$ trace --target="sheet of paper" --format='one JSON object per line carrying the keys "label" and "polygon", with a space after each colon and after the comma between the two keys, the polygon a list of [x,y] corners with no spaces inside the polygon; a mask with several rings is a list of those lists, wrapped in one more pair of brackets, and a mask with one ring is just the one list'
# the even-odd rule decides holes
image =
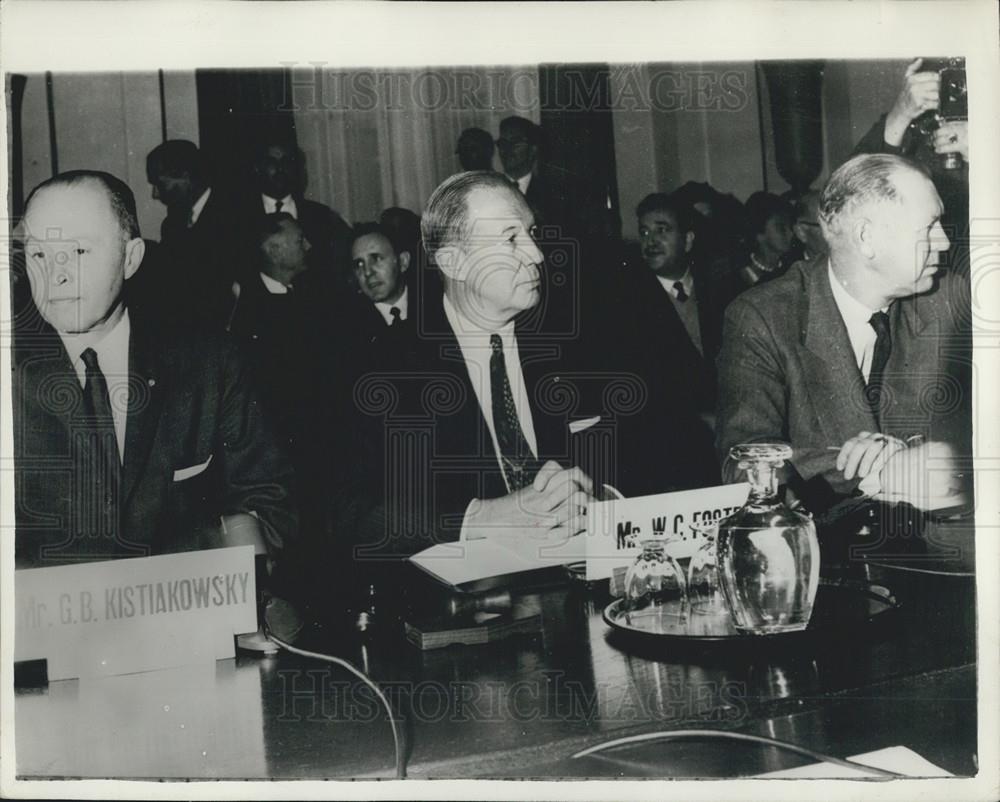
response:
{"label": "sheet of paper", "polygon": [[[948,777],[953,775],[928,761],[915,752],[904,746],[894,746],[879,750],[849,757],[850,760],[874,767],[895,772],[913,777]],[[861,770],[856,770],[825,762],[756,775],[760,778],[779,779],[812,778],[846,778],[872,776]]]}
{"label": "sheet of paper", "polygon": [[459,585],[476,580],[547,567],[561,565],[584,559],[586,551],[582,535],[560,543],[550,543],[543,540],[521,539],[497,540],[485,539],[435,545],[411,557],[412,562],[443,581],[453,585]]}

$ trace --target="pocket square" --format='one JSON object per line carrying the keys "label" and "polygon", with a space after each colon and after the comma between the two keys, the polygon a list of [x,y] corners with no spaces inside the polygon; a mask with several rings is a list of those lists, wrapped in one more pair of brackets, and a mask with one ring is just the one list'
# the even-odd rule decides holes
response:
{"label": "pocket square", "polygon": [[597,424],[600,420],[600,416],[595,416],[593,417],[574,421],[570,421],[568,425],[570,433],[575,434],[585,430]]}
{"label": "pocket square", "polygon": [[173,482],[179,482],[184,481],[198,475],[207,469],[212,460],[212,455],[204,462],[199,464],[175,470],[173,476]]}

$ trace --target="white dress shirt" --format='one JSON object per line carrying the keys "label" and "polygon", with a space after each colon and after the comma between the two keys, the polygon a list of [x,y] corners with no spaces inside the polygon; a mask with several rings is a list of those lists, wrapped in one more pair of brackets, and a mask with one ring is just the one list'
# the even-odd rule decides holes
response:
{"label": "white dress shirt", "polygon": [[490,342],[491,334],[500,334],[507,373],[519,422],[526,441],[534,456],[539,455],[530,406],[521,366],[513,321],[495,332],[479,328],[459,313],[444,296],[444,308],[448,321],[458,341],[472,385],[490,433],[498,465],[502,472],[503,466],[493,420],[490,364],[492,353]]}
{"label": "white dress shirt", "polygon": [[201,195],[193,205],[189,214],[188,221],[188,228],[193,227],[196,223],[206,204],[212,192],[211,188],[209,186]]}
{"label": "white dress shirt", "polygon": [[289,287],[265,273],[260,272],[259,275],[268,293],[273,294],[287,294],[289,291]]}
{"label": "white dress shirt", "polygon": [[82,389],[86,384],[86,367],[81,357],[82,352],[88,347],[96,351],[98,365],[107,382],[118,448],[119,458],[123,461],[129,397],[128,375],[128,358],[130,335],[130,320],[127,308],[118,322],[97,343],[85,344],[81,342],[81,338],[70,335],[59,335],[77,374]]}
{"label": "white dress shirt", "polygon": [[392,308],[398,308],[400,312],[400,319],[404,321],[408,318],[408,288],[404,288],[403,293],[395,303],[377,302],[374,305],[385,321],[387,325],[392,325],[393,321],[391,313]]}
{"label": "white dress shirt", "polygon": [[[699,352],[703,354],[698,308],[692,273],[689,268],[681,279],[670,279],[657,275],[658,280],[668,295],[690,339]],[[687,296],[686,301],[679,301],[678,296],[678,290],[674,285],[679,282],[682,286]]]}
{"label": "white dress shirt", "polygon": [[[295,200],[290,194],[279,200],[282,204],[281,212],[286,213],[298,220],[297,206]],[[265,194],[261,195],[264,208],[266,214],[271,214],[277,211],[276,206],[279,201]]]}
{"label": "white dress shirt", "polygon": [[875,311],[887,311],[888,307],[878,310],[872,310],[852,297],[840,283],[828,262],[828,275],[834,299],[846,328],[856,362],[866,382],[869,378],[877,335],[869,321]]}
{"label": "white dress shirt", "polygon": [[529,172],[519,178],[514,179],[507,175],[508,179],[516,183],[522,194],[526,196],[529,187],[534,173]]}

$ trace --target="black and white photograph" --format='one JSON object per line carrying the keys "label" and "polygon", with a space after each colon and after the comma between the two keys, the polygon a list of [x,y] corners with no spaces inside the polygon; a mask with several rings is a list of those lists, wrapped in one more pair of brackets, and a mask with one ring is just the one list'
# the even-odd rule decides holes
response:
{"label": "black and white photograph", "polygon": [[998,794],[997,696],[1000,266],[998,8],[978,0],[934,3],[75,3],[11,0],[1,8],[6,155],[0,459],[2,795],[29,798],[995,799]]}

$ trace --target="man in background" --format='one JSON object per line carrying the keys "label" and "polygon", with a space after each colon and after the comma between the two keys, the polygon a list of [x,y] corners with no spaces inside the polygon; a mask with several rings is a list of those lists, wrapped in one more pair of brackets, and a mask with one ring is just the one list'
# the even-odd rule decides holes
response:
{"label": "man in background", "polygon": [[295,495],[299,503],[303,529],[315,530],[322,513],[317,499],[322,496],[323,463],[331,457],[317,447],[317,431],[327,399],[322,391],[326,384],[322,379],[337,364],[332,356],[333,346],[328,335],[328,316],[340,317],[323,297],[310,291],[307,279],[312,268],[307,261],[311,246],[298,222],[284,211],[264,216],[252,236],[256,244],[256,253],[250,268],[239,281],[229,331],[241,342],[258,388],[262,410],[294,467]]}
{"label": "man in background", "polygon": [[645,197],[637,207],[637,213],[642,257],[649,274],[656,279],[656,285],[648,284],[650,292],[637,295],[636,316],[649,331],[648,343],[661,343],[660,359],[665,363],[671,361],[687,366],[682,373],[697,380],[696,392],[699,408],[710,414],[715,412],[715,360],[721,341],[721,324],[725,301],[716,296],[706,266],[695,263],[692,257],[695,235],[690,215],[683,204],[668,196],[657,193]]}
{"label": "man in background", "polygon": [[342,269],[346,261],[350,232],[350,228],[340,215],[322,203],[307,199],[304,195],[306,177],[302,153],[293,143],[265,138],[257,147],[252,172],[256,193],[247,203],[251,221],[257,221],[263,215],[283,212],[297,221],[312,247],[309,256],[310,265],[318,269],[312,280],[336,283],[338,268]]}
{"label": "man in background", "polygon": [[822,233],[819,215],[820,193],[815,190],[811,190],[798,199],[795,205],[795,221],[793,227],[793,232],[801,249],[802,261],[809,262],[819,256],[826,254],[828,249]]}
{"label": "man in background", "polygon": [[488,132],[480,128],[472,127],[463,130],[458,139],[455,152],[463,171],[492,170],[495,147],[493,139]]}
{"label": "man in background", "polygon": [[525,117],[511,116],[501,121],[496,144],[504,174],[521,192],[527,200],[537,227],[556,227],[558,237],[575,239],[605,234],[601,205],[578,176],[545,160],[543,152],[543,129]]}
{"label": "man in background", "polygon": [[401,245],[392,231],[381,224],[370,223],[357,226],[353,233],[351,248],[352,274],[360,295],[366,300],[358,307],[365,310],[364,319],[355,321],[364,338],[372,342],[406,330],[413,331],[410,292],[407,282],[407,274],[411,266],[412,256],[410,248]]}
{"label": "man in background", "polygon": [[231,288],[242,260],[243,249],[241,234],[233,204],[211,180],[208,168],[196,145],[188,140],[167,140],[152,150],[146,160],[147,176],[154,198],[167,206],[167,215],[161,226],[161,251],[155,276],[140,276],[144,291],[137,301],[154,312],[175,319],[183,319],[219,331],[225,326],[226,314],[231,307]]}

